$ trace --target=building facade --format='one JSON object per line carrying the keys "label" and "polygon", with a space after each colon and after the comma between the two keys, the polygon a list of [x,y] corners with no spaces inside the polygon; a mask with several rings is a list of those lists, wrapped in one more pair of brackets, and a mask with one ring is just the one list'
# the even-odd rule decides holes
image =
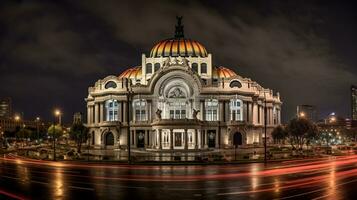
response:
{"label": "building facade", "polygon": [[297,108],[297,116],[299,117],[303,117],[314,122],[317,122],[317,111],[316,106],[312,105],[298,105]]}
{"label": "building facade", "polygon": [[353,86],[352,84],[351,89],[351,116],[352,120],[353,120],[357,121],[357,86]]}
{"label": "building facade", "polygon": [[97,148],[126,148],[129,130],[131,147],[135,148],[157,150],[189,150],[215,148],[233,148],[233,138],[238,138],[238,145],[262,144],[264,137],[264,106],[267,106],[267,125],[268,139],[272,129],[281,123],[281,102],[279,93],[274,94],[272,90],[263,87],[249,78],[243,78],[230,69],[222,66],[216,67],[212,65],[212,56],[201,43],[184,37],[183,27],[179,18],[174,38],[163,40],[154,45],[149,55],[142,54],[141,65],[127,69],[118,76],[109,76],[99,80],[88,90],[87,105],[87,125],[90,129],[90,143]]}
{"label": "building facade", "polygon": [[7,119],[11,117],[12,115],[12,103],[11,98],[7,97],[3,97],[1,98],[0,96],[0,118],[7,118]]}

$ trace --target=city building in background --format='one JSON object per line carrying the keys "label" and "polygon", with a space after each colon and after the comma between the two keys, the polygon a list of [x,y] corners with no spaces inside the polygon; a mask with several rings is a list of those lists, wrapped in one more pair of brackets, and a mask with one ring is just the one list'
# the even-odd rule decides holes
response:
{"label": "city building in background", "polygon": [[128,69],[119,75],[113,75],[97,81],[94,86],[89,88],[89,93],[86,99],[87,105],[87,125],[90,129],[91,137],[90,144],[97,148],[118,148],[127,145],[128,125],[130,129],[131,144],[132,148],[163,150],[179,150],[233,148],[233,138],[236,145],[243,145],[262,144],[264,140],[264,107],[267,107],[267,140],[269,140],[271,131],[281,123],[281,102],[279,93],[274,94],[273,90],[266,88],[249,78],[243,78],[231,69],[220,66],[212,66],[212,56],[200,42],[184,37],[184,30],[179,17],[174,37],[163,40],[155,44],[148,55],[142,54],[141,65]]}
{"label": "city building in background", "polygon": [[357,86],[352,85],[351,88],[351,119],[357,121]]}
{"label": "city building in background", "polygon": [[298,105],[297,108],[297,116],[299,117],[303,117],[310,120],[314,122],[317,122],[317,111],[316,106],[312,105]]}
{"label": "city building in background", "polygon": [[0,97],[0,118],[11,118],[12,114],[12,101],[10,97]]}
{"label": "city building in background", "polygon": [[348,128],[348,126],[349,120],[339,116],[334,113],[331,113],[324,119],[317,122],[317,125],[319,129],[320,135],[325,140],[325,144],[331,145],[332,144],[340,144],[344,143],[347,137],[346,132]]}
{"label": "city building in background", "polygon": [[44,128],[48,127],[48,123],[46,123],[37,119],[31,120],[24,120],[17,116],[18,117],[4,118],[0,118],[0,132],[4,132],[2,133],[9,132],[14,132],[22,128],[34,129],[35,130],[40,127],[43,128]]}
{"label": "city building in background", "polygon": [[82,122],[82,113],[80,112],[76,112],[75,114],[74,112],[73,119],[73,124],[83,123]]}

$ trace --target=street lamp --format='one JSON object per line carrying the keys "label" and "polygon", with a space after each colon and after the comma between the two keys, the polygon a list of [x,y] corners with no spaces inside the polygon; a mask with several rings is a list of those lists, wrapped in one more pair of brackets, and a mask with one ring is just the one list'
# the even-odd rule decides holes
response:
{"label": "street lamp", "polygon": [[58,117],[58,124],[61,125],[61,116],[62,114],[60,110],[56,109],[54,113],[56,114],[54,115]]}
{"label": "street lamp", "polygon": [[56,117],[60,118],[59,119],[59,126],[61,122],[61,111],[57,109],[54,112],[55,117],[53,123],[53,160],[56,161],[56,141],[55,132],[56,124],[55,120],[56,122]]}
{"label": "street lamp", "polygon": [[127,121],[127,139],[128,157],[128,162],[130,165],[131,161],[131,145],[130,122],[130,107],[131,97],[133,93],[131,86],[129,89],[130,84],[130,80],[131,79],[127,78],[125,83],[127,91],[127,111],[126,115]]}
{"label": "street lamp", "polygon": [[20,120],[20,116],[19,115],[15,115],[15,117],[14,118],[16,122],[19,122]]}
{"label": "street lamp", "polygon": [[299,116],[302,118],[306,117],[305,116],[305,113],[304,112],[300,112]]}
{"label": "street lamp", "polygon": [[36,121],[37,135],[37,142],[39,142],[39,127],[40,117],[36,117]]}
{"label": "street lamp", "polygon": [[264,89],[264,139],[265,137],[264,142],[264,162],[266,165],[267,161],[267,110],[266,93]]}

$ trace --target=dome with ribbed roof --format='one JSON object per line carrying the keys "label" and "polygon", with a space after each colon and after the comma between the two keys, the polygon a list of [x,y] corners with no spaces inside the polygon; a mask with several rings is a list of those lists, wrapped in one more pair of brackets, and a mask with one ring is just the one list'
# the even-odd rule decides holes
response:
{"label": "dome with ribbed roof", "polygon": [[217,79],[222,78],[227,78],[227,79],[238,75],[232,70],[228,68],[221,66],[219,67],[217,67],[213,68],[213,70],[212,74],[213,78]]}
{"label": "dome with ribbed roof", "polygon": [[183,38],[173,38],[169,39],[163,40],[157,43],[152,49],[150,55],[150,57],[179,57],[177,56],[186,57],[190,56],[193,57],[207,57],[207,52],[204,46],[198,42],[194,40]]}
{"label": "dome with ribbed roof", "polygon": [[177,24],[175,28],[175,34],[174,38],[171,38],[163,40],[154,45],[155,46],[151,49],[150,56],[151,57],[179,57],[177,56],[186,57],[205,57],[209,56],[205,48],[202,44],[197,41],[190,39],[184,37],[184,31],[183,26],[181,23],[182,17],[178,17],[177,20]]}
{"label": "dome with ribbed roof", "polygon": [[143,78],[142,77],[142,70],[141,66],[138,66],[130,68],[127,69],[119,75],[119,78],[124,78],[135,79],[135,80]]}

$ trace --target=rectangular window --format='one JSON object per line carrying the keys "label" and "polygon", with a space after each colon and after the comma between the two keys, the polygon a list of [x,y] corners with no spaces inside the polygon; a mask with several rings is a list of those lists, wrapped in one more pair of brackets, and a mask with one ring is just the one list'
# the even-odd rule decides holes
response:
{"label": "rectangular window", "polygon": [[201,65],[201,74],[207,74],[207,64],[203,63]]}
{"label": "rectangular window", "polygon": [[147,74],[151,74],[152,72],[152,63],[151,65],[150,63],[146,65],[146,72]]}
{"label": "rectangular window", "polygon": [[174,117],[174,110],[170,110],[170,119],[173,119]]}
{"label": "rectangular window", "polygon": [[135,110],[135,117],[137,121],[140,121],[140,110]]}
{"label": "rectangular window", "polygon": [[186,118],[186,110],[181,110],[181,116],[182,120],[184,118]]}

